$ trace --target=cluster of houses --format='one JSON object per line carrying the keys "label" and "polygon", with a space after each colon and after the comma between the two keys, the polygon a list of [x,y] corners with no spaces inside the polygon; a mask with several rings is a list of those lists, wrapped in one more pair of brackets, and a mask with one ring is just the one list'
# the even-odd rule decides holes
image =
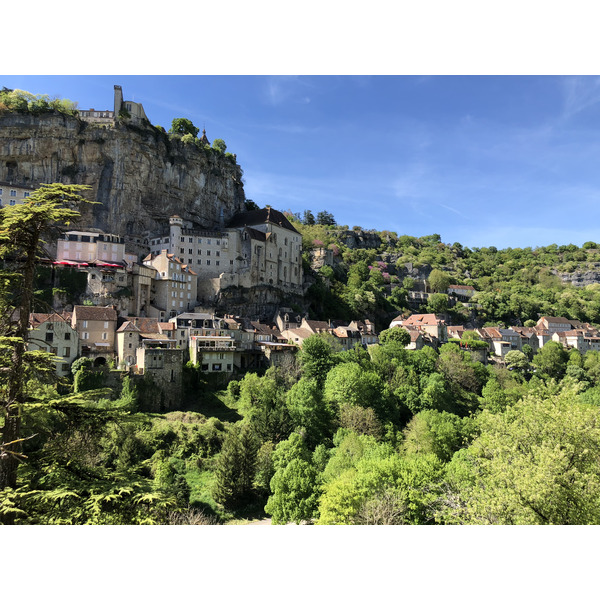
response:
{"label": "cluster of houses", "polygon": [[67,375],[75,358],[82,357],[91,359],[95,367],[112,365],[127,373],[150,376],[165,396],[173,398],[180,395],[183,366],[189,360],[203,372],[232,374],[236,371],[281,364],[301,347],[303,340],[316,333],[328,333],[338,339],[343,350],[377,343],[378,338],[371,322],[334,323],[312,320],[289,309],[280,310],[272,324],[263,323],[229,315],[218,317],[214,314],[198,312],[183,312],[165,321],[152,317],[120,317],[114,306],[75,305],[72,311],[59,313],[31,313],[30,320],[29,348],[45,350],[57,355],[56,367],[58,375]]}
{"label": "cluster of houses", "polygon": [[175,349],[181,351],[181,362],[189,360],[206,372],[228,372],[278,364],[284,356],[294,353],[302,344],[305,339],[316,333],[329,333],[339,341],[341,349],[347,350],[359,345],[364,347],[379,342],[372,322],[353,321],[349,324],[311,320],[289,309],[281,309],[271,324],[230,315],[219,317],[211,313],[184,312],[164,322],[152,317],[119,316],[114,306],[107,307],[76,305],[71,312],[53,313],[31,313],[29,343],[31,349],[43,349],[56,355],[58,375],[69,372],[73,360],[81,356],[90,358],[96,366],[112,364],[121,369],[143,374],[157,360],[155,351],[149,364],[146,354],[148,350],[162,350],[164,355]]}
{"label": "cluster of houses", "polygon": [[[371,321],[353,321],[349,323],[310,320],[307,316],[286,308],[279,311],[271,324],[230,315],[221,317],[205,312],[182,312],[164,321],[156,317],[120,316],[114,306],[75,305],[72,311],[59,313],[32,313],[30,319],[29,349],[44,349],[57,355],[56,367],[59,375],[66,375],[77,357],[89,357],[95,366],[112,365],[128,373],[151,376],[159,386],[176,388],[181,385],[183,365],[189,360],[203,372],[232,374],[236,371],[282,364],[301,347],[305,339],[315,334],[326,333],[338,341],[341,350],[350,350],[357,346],[367,347],[378,343],[378,336]],[[481,354],[481,360],[485,362],[488,352],[503,360],[509,350],[522,350],[527,343],[535,353],[549,341],[559,342],[567,349],[575,348],[583,354],[590,350],[600,350],[600,331],[586,323],[561,317],[541,317],[534,327],[487,327],[472,329],[447,325],[443,318],[434,314],[413,314],[408,317],[397,316],[389,327],[402,327],[410,333],[410,343],[406,349],[420,349],[426,345],[437,347],[452,340],[462,340],[466,349],[473,338],[487,342],[489,349]],[[468,331],[477,334],[464,337]]]}
{"label": "cluster of houses", "polygon": [[419,349],[426,345],[436,347],[453,339],[462,341],[466,332],[475,332],[464,339],[464,346],[468,348],[468,339],[478,339],[487,343],[490,353],[502,359],[512,350],[522,350],[526,343],[535,354],[549,341],[559,342],[566,349],[575,349],[584,354],[591,350],[600,350],[600,330],[590,324],[561,317],[541,316],[534,327],[524,327],[514,326],[509,328],[489,327],[466,329],[462,326],[448,326],[442,317],[432,314],[414,314],[406,318],[398,316],[391,322],[390,327],[403,327],[411,334],[409,349]]}
{"label": "cluster of houses", "polygon": [[302,237],[281,212],[268,207],[236,215],[226,226],[218,230],[199,229],[176,215],[170,217],[168,227],[142,236],[121,237],[94,229],[66,231],[49,251],[54,266],[79,270],[87,273],[86,299],[97,305],[115,304],[120,314],[132,314],[166,320],[184,311],[193,311],[197,306],[213,304],[224,289],[231,287],[250,288],[264,286],[294,295],[301,295],[303,291],[302,252]]}

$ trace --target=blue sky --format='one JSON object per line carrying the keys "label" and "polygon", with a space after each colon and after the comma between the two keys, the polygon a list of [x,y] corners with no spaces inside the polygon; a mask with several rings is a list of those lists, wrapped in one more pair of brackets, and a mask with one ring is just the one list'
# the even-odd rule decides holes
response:
{"label": "blue sky", "polygon": [[519,247],[599,241],[600,203],[600,78],[588,76],[214,76],[9,76],[0,76],[0,85],[72,99],[82,108],[111,109],[113,84],[122,84],[125,98],[142,102],[152,123],[169,128],[173,117],[187,117],[211,139],[223,138],[244,170],[246,196],[259,204],[295,212],[328,210],[342,224],[418,236],[439,232],[444,242],[475,246]]}

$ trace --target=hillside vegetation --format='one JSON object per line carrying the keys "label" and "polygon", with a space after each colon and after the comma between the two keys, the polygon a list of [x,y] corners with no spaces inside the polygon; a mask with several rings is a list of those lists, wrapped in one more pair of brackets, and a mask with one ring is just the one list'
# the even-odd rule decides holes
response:
{"label": "hillside vegetation", "polygon": [[[537,320],[540,315],[559,316],[596,324],[600,322],[600,250],[595,242],[587,242],[581,247],[574,245],[498,249],[492,246],[485,248],[467,248],[458,243],[445,244],[437,234],[417,238],[388,231],[367,233],[380,241],[378,248],[350,247],[344,242],[353,233],[362,234],[362,230],[332,225],[307,224],[299,216],[286,213],[303,236],[305,268],[310,275],[311,251],[323,248],[331,250],[333,262],[316,269],[316,278],[308,293],[312,309],[319,318],[364,318],[367,314],[383,328],[392,316],[409,309],[408,292],[428,284],[427,291],[444,295],[445,289],[437,289],[430,277],[444,273],[447,284],[472,285],[478,293],[471,301],[478,306],[466,309],[460,302],[446,311],[443,296],[430,297],[428,303],[412,307],[413,312],[447,312],[453,324],[473,323],[478,324],[522,325],[529,320]],[[572,285],[578,274],[586,274],[587,285]]]}

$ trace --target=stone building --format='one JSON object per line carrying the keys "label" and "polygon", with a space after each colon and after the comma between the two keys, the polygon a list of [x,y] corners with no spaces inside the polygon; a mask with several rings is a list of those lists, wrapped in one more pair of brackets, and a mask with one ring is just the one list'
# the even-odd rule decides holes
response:
{"label": "stone building", "polygon": [[211,335],[191,335],[189,341],[189,347],[190,359],[194,365],[200,364],[203,371],[210,372],[232,372],[234,365],[234,358],[236,350],[235,340],[224,330],[220,332],[215,332]]}
{"label": "stone building", "polygon": [[71,313],[65,313],[61,315],[54,313],[30,313],[30,325],[32,329],[29,331],[28,350],[44,350],[52,353],[60,359],[56,364],[56,370],[59,377],[67,374],[73,361],[79,356],[80,346],[78,334],[71,324]]}
{"label": "stone building", "polygon": [[301,253],[303,248],[301,236],[282,213],[271,208],[238,213],[223,228],[211,230],[196,228],[176,214],[169,219],[169,229],[148,236],[147,242],[152,254],[166,252],[186,264],[197,273],[197,300],[202,304],[215,302],[222,290],[231,287],[250,288],[263,285],[290,293],[301,294],[303,278]]}
{"label": "stone building", "polygon": [[282,213],[274,209],[268,207],[263,209],[239,213],[228,224],[227,229],[238,231],[231,241],[235,243],[234,250],[242,263],[237,273],[240,286],[251,287],[255,285],[266,284],[291,292],[302,293],[303,274],[302,269],[302,237]]}
{"label": "stone building", "polygon": [[[64,261],[90,263],[95,263],[99,266],[106,264],[124,266],[125,254],[125,247],[124,238],[114,235],[105,233],[100,230],[91,229],[84,231],[68,231],[61,236],[57,242],[56,261]],[[134,257],[129,257],[131,263]]]}
{"label": "stone building", "polygon": [[115,336],[117,320],[117,313],[114,307],[110,306],[105,307],[76,305],[73,310],[71,325],[77,332],[81,343],[81,354],[93,359],[99,364],[104,364],[115,357]]}
{"label": "stone building", "polygon": [[122,86],[118,85],[114,85],[114,105],[113,110],[96,110],[93,108],[86,110],[79,110],[79,117],[83,120],[87,122],[99,125],[113,126],[115,120],[120,114],[122,110],[127,111],[131,119],[135,121],[148,120],[144,110],[142,104],[127,100],[123,100]]}
{"label": "stone building", "polygon": [[196,306],[197,298],[196,292],[197,284],[197,274],[189,265],[181,262],[177,257],[163,249],[157,256],[151,254],[144,259],[143,266],[155,268],[155,274],[151,288],[151,303],[146,312],[148,316],[156,316],[161,320],[172,317],[186,310],[191,310]]}
{"label": "stone building", "polygon": [[156,411],[169,410],[176,410],[181,407],[182,395],[183,350],[164,347],[159,343],[148,341],[143,341],[142,346],[137,349],[136,356],[137,373],[151,379],[156,388],[155,398],[152,409]]}

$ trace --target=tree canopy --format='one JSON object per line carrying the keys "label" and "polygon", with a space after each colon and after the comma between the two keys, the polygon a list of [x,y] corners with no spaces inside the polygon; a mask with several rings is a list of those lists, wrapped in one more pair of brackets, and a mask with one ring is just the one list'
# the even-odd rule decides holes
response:
{"label": "tree canopy", "polygon": [[195,126],[189,119],[185,118],[174,118],[169,133],[177,134],[182,136],[188,134],[189,134],[195,138],[197,137],[199,132],[199,128]]}

